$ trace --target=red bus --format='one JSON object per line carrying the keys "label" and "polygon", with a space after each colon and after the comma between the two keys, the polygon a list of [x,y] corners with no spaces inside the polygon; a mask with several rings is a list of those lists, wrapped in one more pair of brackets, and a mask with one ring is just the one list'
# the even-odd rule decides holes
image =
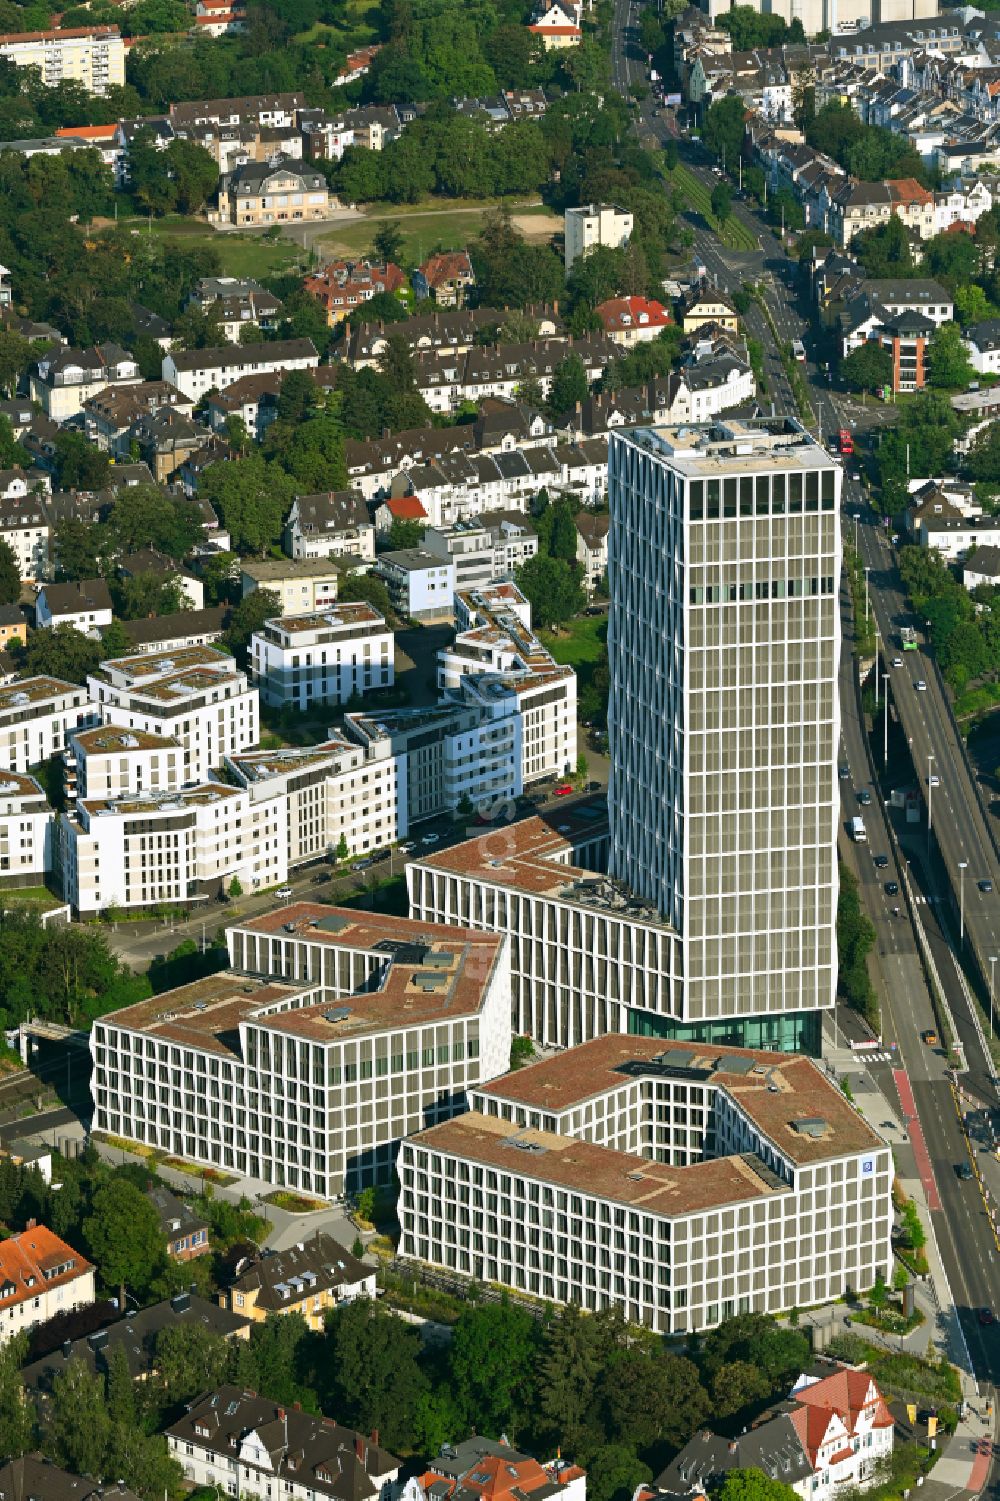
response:
{"label": "red bus", "polygon": [[848,429],[841,429],[839,432],[839,445],[840,453],[845,456],[850,456],[854,454],[854,446],[852,434]]}

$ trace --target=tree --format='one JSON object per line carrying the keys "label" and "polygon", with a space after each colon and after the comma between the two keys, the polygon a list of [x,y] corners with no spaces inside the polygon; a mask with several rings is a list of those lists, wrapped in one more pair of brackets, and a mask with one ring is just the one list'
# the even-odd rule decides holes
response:
{"label": "tree", "polygon": [[21,592],[21,581],[18,561],[9,543],[0,537],[0,605],[18,604]]}
{"label": "tree", "polygon": [[256,453],[232,462],[212,464],[204,476],[200,490],[220,516],[238,552],[262,556],[280,539],[285,518],[291,506],[295,484],[280,467]]}
{"label": "tree", "polygon": [[923,273],[941,280],[952,292],[971,282],[979,269],[979,253],[975,242],[969,234],[962,232],[940,233],[924,243]]}
{"label": "tree", "polygon": [[296,429],[281,457],[282,464],[304,494],[343,489],[347,486],[347,472],[343,447],[343,426],[339,413],[340,397],[333,392],[324,408],[312,414]]}
{"label": "tree", "polygon": [[702,1367],[712,1378],[721,1366],[729,1361],[740,1360],[757,1367],[775,1388],[782,1386],[789,1377],[799,1373],[809,1361],[809,1342],[802,1332],[780,1328],[769,1315],[751,1313],[740,1315],[721,1324],[706,1336],[702,1360]]}
{"label": "tree", "polygon": [[887,1285],[881,1271],[876,1276],[873,1285],[868,1294],[869,1305],[875,1314],[879,1314],[884,1311],[888,1303],[889,1294]]}
{"label": "tree", "polygon": [[229,883],[228,894],[234,900],[243,895],[243,888],[241,883],[235,874]]}
{"label": "tree", "polygon": [[586,597],[579,583],[577,568],[564,560],[542,556],[540,553],[516,570],[516,581],[531,603],[533,622],[544,628],[563,623],[586,607]]}
{"label": "tree", "polygon": [[379,261],[387,264],[399,262],[404,244],[404,238],[399,220],[388,220],[381,223],[372,238],[373,250]]}
{"label": "tree", "polygon": [[409,1449],[416,1429],[418,1406],[429,1385],[419,1366],[420,1339],[417,1333],[371,1300],[361,1298],[341,1307],[327,1319],[328,1355],[324,1370],[331,1382],[330,1401],[324,1401],[324,1407],[338,1413],[339,1420],[366,1433],[378,1428],[382,1442],[391,1449]]}
{"label": "tree", "polygon": [[277,421],[293,428],[305,420],[310,411],[316,406],[318,399],[318,389],[311,372],[306,370],[291,370],[283,377],[276,408]]}
{"label": "tree", "polygon": [[18,1457],[28,1452],[33,1446],[33,1410],[24,1388],[20,1369],[27,1359],[27,1335],[20,1333],[10,1338],[0,1348],[0,1452],[6,1457]]}
{"label": "tree", "polygon": [[210,195],[214,193],[219,180],[219,171],[215,158],[203,147],[190,140],[176,138],[171,141],[164,154],[166,169],[173,181],[175,205],[180,213],[189,214],[200,212]]}
{"label": "tree", "polygon": [[0,413],[0,468],[26,468],[30,462],[27,452],[14,438],[12,425],[9,418],[4,414]]}
{"label": "tree", "polygon": [[[118,552],[127,553],[147,547],[163,553],[178,561],[185,557],[202,535],[201,512],[185,497],[166,493],[158,487],[146,484],[126,487],[120,490],[113,503],[108,518],[108,527]],[[218,470],[233,466],[213,465],[207,474],[214,475]]]}
{"label": "tree", "polygon": [[350,851],[345,835],[342,831],[340,837],[333,853],[335,862],[341,863],[350,857]]}
{"label": "tree", "polygon": [[364,601],[370,604],[389,621],[393,618],[394,613],[387,587],[382,580],[372,573],[353,573],[340,583],[338,590],[338,600],[343,601]]}
{"label": "tree", "polygon": [[714,1412],[720,1417],[730,1417],[754,1403],[767,1400],[771,1394],[770,1382],[757,1367],[747,1362],[737,1360],[722,1365],[716,1372],[712,1382],[712,1400]]}
{"label": "tree", "polygon": [[861,232],[852,239],[852,252],[863,266],[868,276],[872,278],[898,278],[909,277],[916,274],[906,226],[895,214],[884,224]]}
{"label": "tree", "polygon": [[94,1196],[91,1215],[84,1221],[83,1232],[104,1284],[118,1289],[120,1307],[124,1308],[126,1286],[130,1286],[136,1296],[142,1295],[164,1263],[166,1248],[155,1209],[147,1196],[132,1184],[122,1179],[114,1179],[97,1190]]}
{"label": "tree", "polygon": [[550,411],[554,414],[562,415],[575,409],[576,404],[587,399],[590,390],[586,369],[579,354],[572,353],[565,356],[555,368],[553,372],[548,402]]}
{"label": "tree", "polygon": [[554,1443],[563,1445],[569,1453],[579,1453],[586,1446],[589,1429],[589,1413],[594,1388],[602,1367],[601,1330],[596,1319],[586,1317],[576,1305],[570,1304],[559,1309],[545,1328],[538,1366],[538,1417],[545,1435]]}
{"label": "tree", "polygon": [[732,191],[726,182],[721,181],[716,183],[712,190],[711,197],[711,210],[717,220],[722,223],[730,216],[732,203]]}
{"label": "tree", "polygon": [[268,590],[254,589],[240,600],[231,613],[227,627],[222,639],[222,644],[242,665],[248,661],[250,637],[263,628],[265,621],[281,615],[281,604],[278,595]]}
{"label": "tree", "polygon": [[391,549],[396,550],[420,547],[423,540],[424,528],[419,521],[396,518],[392,522],[388,534],[388,539]]}
{"label": "tree", "polygon": [[54,552],[57,568],[57,576],[60,581],[70,581],[92,579],[105,571],[105,551],[109,539],[106,528],[97,526],[74,517],[67,517],[57,523],[54,535]]}
{"label": "tree", "polygon": [[964,389],[975,376],[968,351],[962,339],[960,327],[955,323],[947,323],[938,326],[928,345],[929,382],[932,387],[945,390]]}
{"label": "tree", "polygon": [[449,1361],[452,1384],[458,1403],[483,1432],[517,1434],[530,1419],[535,1394],[533,1370],[539,1344],[539,1324],[527,1312],[504,1301],[465,1308],[454,1328]]}
{"label": "tree", "polygon": [[724,97],[712,104],[706,112],[702,135],[705,145],[730,168],[734,168],[742,149],[744,136],[746,107],[742,99],[736,95]]}
{"label": "tree", "polygon": [[792,1501],[796,1494],[792,1487],[768,1476],[760,1469],[739,1469],[729,1471],[718,1493],[718,1501]]}
{"label": "tree", "polygon": [[53,1378],[46,1437],[56,1459],[69,1470],[82,1475],[101,1477],[110,1434],[110,1419],[107,1407],[103,1380],[89,1371],[83,1360],[74,1356]]}
{"label": "tree", "polygon": [[25,372],[35,356],[35,350],[30,342],[17,333],[5,329],[0,331],[0,390],[7,394],[13,393],[20,375]]}
{"label": "tree", "polygon": [[891,387],[893,378],[893,365],[891,353],[874,342],[866,341],[840,361],[840,375],[851,390],[876,392],[887,386]]}
{"label": "tree", "polygon": [[145,573],[117,579],[112,584],[111,588],[116,614],[125,620],[147,619],[175,613],[185,608],[185,598],[179,582],[174,578],[152,573]]}
{"label": "tree", "polygon": [[103,657],[101,645],[67,623],[30,632],[26,646],[18,653],[18,664],[26,674],[57,677],[73,683],[84,684],[91,673],[95,673]]}
{"label": "tree", "polygon": [[106,1387],[106,1399],[109,1418],[113,1424],[135,1425],[137,1416],[134,1384],[123,1342],[119,1342],[110,1347],[107,1356]]}
{"label": "tree", "polygon": [[595,1501],[629,1501],[640,1485],[647,1484],[652,1478],[652,1471],[639,1460],[634,1447],[624,1443],[613,1443],[601,1446],[589,1461],[587,1471],[588,1495]]}
{"label": "tree", "polygon": [[550,557],[562,559],[571,563],[576,561],[578,537],[572,504],[566,497],[561,497],[546,511],[547,527],[547,549]]}
{"label": "tree", "polygon": [[954,300],[956,320],[964,329],[997,316],[997,310],[987,297],[982,287],[975,282],[955,287]]}
{"label": "tree", "polygon": [[613,1441],[632,1444],[645,1451],[660,1440],[679,1450],[710,1415],[711,1406],[695,1365],[686,1358],[666,1353],[659,1342],[640,1338],[630,1344],[615,1348],[605,1362],[598,1385],[598,1390],[608,1433]]}
{"label": "tree", "polygon": [[57,483],[62,490],[98,491],[107,483],[110,464],[108,456],[96,447],[81,433],[70,431],[61,431],[54,438],[54,453]]}

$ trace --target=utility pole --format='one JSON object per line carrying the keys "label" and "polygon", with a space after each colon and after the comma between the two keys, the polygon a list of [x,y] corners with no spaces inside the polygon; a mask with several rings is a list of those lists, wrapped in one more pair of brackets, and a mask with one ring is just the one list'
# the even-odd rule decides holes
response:
{"label": "utility pole", "polygon": [[875,697],[876,713],[879,705],[879,648],[880,634],[876,623],[874,630],[875,636]]}
{"label": "utility pole", "polygon": [[960,953],[964,948],[964,888],[965,872],[969,863],[966,859],[958,862],[960,877]]}

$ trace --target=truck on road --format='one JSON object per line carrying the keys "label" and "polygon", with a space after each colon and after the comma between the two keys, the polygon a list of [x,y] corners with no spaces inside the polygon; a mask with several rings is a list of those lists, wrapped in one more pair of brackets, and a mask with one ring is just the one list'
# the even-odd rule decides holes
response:
{"label": "truck on road", "polygon": [[851,838],[856,842],[867,842],[867,835],[863,820],[860,816],[856,816],[851,819]]}
{"label": "truck on road", "polygon": [[914,651],[918,650],[918,643],[915,629],[911,627],[905,626],[901,628],[900,635],[901,646],[904,651]]}

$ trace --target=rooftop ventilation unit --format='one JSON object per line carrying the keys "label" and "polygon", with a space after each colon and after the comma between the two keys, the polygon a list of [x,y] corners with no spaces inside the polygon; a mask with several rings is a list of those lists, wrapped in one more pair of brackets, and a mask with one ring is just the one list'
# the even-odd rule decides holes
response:
{"label": "rooftop ventilation unit", "polygon": [[351,1008],[345,1006],[331,1009],[323,1012],[323,1018],[327,1021],[334,1024],[340,1023],[348,1019],[352,1015]]}

